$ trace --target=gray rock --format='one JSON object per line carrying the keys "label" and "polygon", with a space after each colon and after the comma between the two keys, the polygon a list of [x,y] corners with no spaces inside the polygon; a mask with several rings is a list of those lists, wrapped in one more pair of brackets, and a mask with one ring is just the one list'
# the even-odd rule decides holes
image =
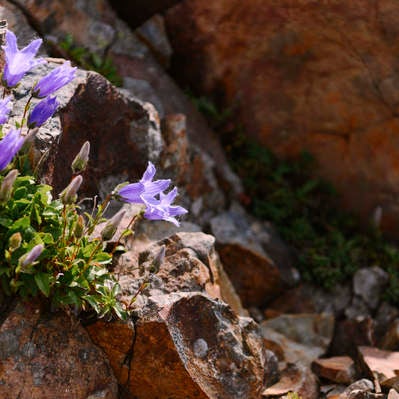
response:
{"label": "gray rock", "polygon": [[355,294],[361,297],[366,304],[372,309],[376,309],[380,301],[380,297],[387,284],[389,280],[389,276],[387,272],[376,266],[370,267],[361,269],[356,272],[353,278],[353,289]]}

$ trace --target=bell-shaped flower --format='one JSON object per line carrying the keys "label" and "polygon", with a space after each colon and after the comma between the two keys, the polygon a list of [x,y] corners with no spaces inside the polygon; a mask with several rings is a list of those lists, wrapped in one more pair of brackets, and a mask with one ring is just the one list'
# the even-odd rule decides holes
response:
{"label": "bell-shaped flower", "polygon": [[70,61],[66,61],[65,63],[51,71],[49,74],[44,77],[37,83],[33,89],[33,92],[36,97],[42,98],[46,97],[51,94],[58,90],[73,80],[75,76],[76,67],[71,67]]}
{"label": "bell-shaped flower", "polygon": [[13,158],[23,145],[25,137],[21,135],[21,129],[12,129],[0,142],[0,171],[4,169],[10,163]]}
{"label": "bell-shaped flower", "polygon": [[145,197],[143,198],[146,209],[144,215],[145,218],[151,220],[162,220],[167,221],[179,226],[179,223],[175,216],[186,214],[188,212],[186,209],[180,206],[175,206],[171,205],[177,195],[177,189],[175,186],[169,193],[165,194],[161,192],[160,195],[160,199],[150,198]]}
{"label": "bell-shaped flower", "polygon": [[34,40],[22,50],[18,50],[17,39],[13,32],[7,30],[6,35],[6,44],[3,48],[5,53],[5,65],[2,80],[6,87],[11,88],[15,87],[26,73],[31,69],[39,64],[43,63],[46,61],[40,58],[35,58],[37,52],[42,42],[42,39],[38,39]]}
{"label": "bell-shaped flower", "polygon": [[56,97],[47,97],[38,103],[33,109],[30,113],[28,119],[28,126],[30,129],[42,126],[56,111],[59,104]]}
{"label": "bell-shaped flower", "polygon": [[119,189],[117,195],[122,202],[133,203],[144,203],[143,197],[151,198],[165,190],[169,187],[171,181],[168,179],[157,180],[153,181],[156,171],[155,166],[150,162],[148,162],[148,166],[142,177],[139,182],[126,185]]}
{"label": "bell-shaped flower", "polygon": [[11,109],[10,108],[10,104],[9,104],[11,100],[11,96],[7,96],[2,100],[0,100],[0,125],[4,124],[8,119],[9,114]]}

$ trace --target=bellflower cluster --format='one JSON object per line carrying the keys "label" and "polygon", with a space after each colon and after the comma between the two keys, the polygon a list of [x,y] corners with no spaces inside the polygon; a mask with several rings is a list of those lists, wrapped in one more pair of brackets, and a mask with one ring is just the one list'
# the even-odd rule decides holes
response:
{"label": "bellflower cluster", "polygon": [[[150,220],[164,220],[179,226],[177,217],[188,212],[184,208],[173,204],[177,194],[177,187],[170,189],[171,179],[154,180],[156,168],[150,161],[141,179],[137,182],[120,186],[106,197],[101,204],[94,203],[93,212],[81,214],[78,202],[78,193],[83,183],[82,175],[89,162],[90,142],[85,142],[71,164],[72,174],[71,179],[57,199],[53,199],[50,186],[38,183],[34,177],[27,175],[31,152],[26,151],[13,163],[13,159],[21,149],[26,150],[31,141],[25,139],[32,136],[56,112],[59,104],[54,93],[73,80],[77,70],[67,61],[42,78],[31,88],[20,120],[11,128],[0,127],[0,220],[0,250],[0,285],[5,295],[19,295],[24,298],[40,295],[49,299],[53,308],[74,306],[78,310],[94,309],[100,317],[114,315],[125,319],[131,307],[118,301],[119,287],[115,278],[104,265],[112,263],[114,251],[121,251],[121,238],[131,235],[135,222],[144,217]],[[43,40],[39,39],[33,41],[23,49],[18,49],[16,36],[10,31],[6,31],[6,44],[3,48],[5,55],[5,65],[1,80],[3,87],[3,97],[0,101],[0,125],[8,126],[14,90],[26,73],[36,66],[47,61],[35,57]],[[125,230],[119,229],[127,210],[122,209],[104,224],[101,233],[98,228],[104,219],[104,214],[111,200],[115,198],[124,202],[143,204],[143,210],[133,217]],[[154,260],[151,273],[157,273],[165,255],[165,246]],[[119,233],[115,243],[110,241]]]}
{"label": "bellflower cluster", "polygon": [[148,162],[148,166],[142,177],[138,183],[132,183],[125,186],[118,190],[117,195],[123,202],[143,204],[146,206],[144,217],[150,220],[165,220],[179,226],[176,216],[182,215],[188,212],[187,210],[179,206],[173,206],[171,205],[177,195],[177,187],[173,188],[168,194],[163,193],[164,190],[167,190],[170,184],[170,179],[158,180],[153,181],[156,171],[155,166],[150,162]]}

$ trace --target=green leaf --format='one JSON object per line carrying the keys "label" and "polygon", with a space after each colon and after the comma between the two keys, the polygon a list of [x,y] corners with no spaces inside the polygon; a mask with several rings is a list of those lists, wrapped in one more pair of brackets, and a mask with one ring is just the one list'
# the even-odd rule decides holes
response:
{"label": "green leaf", "polygon": [[33,276],[37,285],[41,292],[47,297],[49,297],[50,291],[50,278],[49,274],[41,272],[39,272]]}

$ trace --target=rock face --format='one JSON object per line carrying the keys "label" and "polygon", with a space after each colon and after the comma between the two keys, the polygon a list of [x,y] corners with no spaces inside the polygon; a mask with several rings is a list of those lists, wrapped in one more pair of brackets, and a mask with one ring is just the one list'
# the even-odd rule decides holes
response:
{"label": "rock face", "polygon": [[296,156],[303,148],[314,154],[320,166],[316,172],[332,181],[342,195],[344,205],[362,215],[367,221],[377,206],[382,208],[382,228],[392,231],[399,220],[399,210],[395,198],[399,191],[398,141],[399,125],[397,121],[399,75],[396,67],[398,30],[396,22],[399,14],[399,4],[393,0],[372,4],[367,0],[323,2],[311,1],[301,2],[266,0],[252,0],[244,2],[227,0],[207,2],[200,0],[186,0],[171,8],[166,15],[168,31],[175,54],[173,65],[174,74],[184,84],[194,86],[202,92],[219,96],[224,106],[233,107],[234,118],[257,140],[285,157]]}
{"label": "rock face", "polygon": [[0,328],[0,397],[4,399],[34,399],[51,398],[68,399],[72,398],[81,399],[95,398],[116,399],[118,390],[116,380],[107,359],[101,350],[92,343],[87,333],[77,320],[62,313],[49,313],[44,311],[37,305],[19,303],[7,313],[3,313]]}

